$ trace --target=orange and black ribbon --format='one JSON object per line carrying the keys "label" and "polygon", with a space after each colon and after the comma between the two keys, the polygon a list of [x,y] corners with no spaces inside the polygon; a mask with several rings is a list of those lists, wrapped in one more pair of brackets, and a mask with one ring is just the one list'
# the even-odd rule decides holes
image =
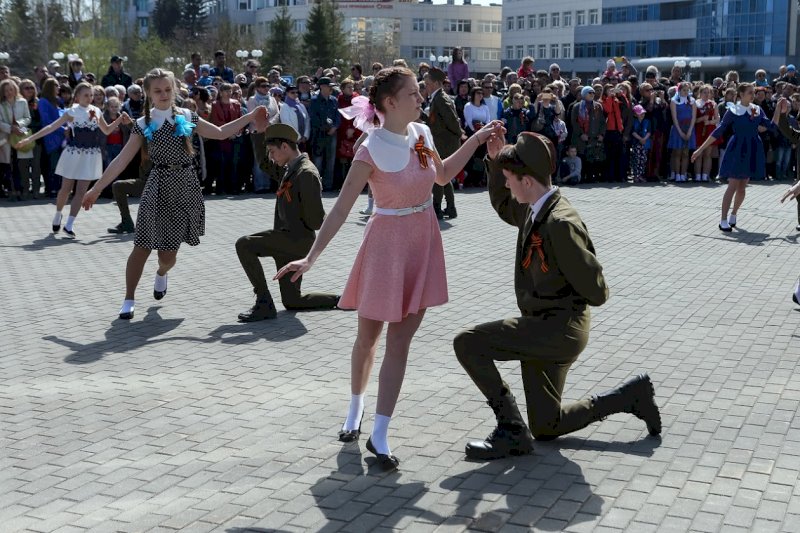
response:
{"label": "orange and black ribbon", "polygon": [[532,255],[535,248],[540,260],[540,268],[543,273],[549,272],[549,268],[546,261],[543,249],[541,237],[538,232],[533,232],[530,241],[530,246],[529,246],[525,257],[522,263],[522,267],[526,269],[530,267],[532,260]]}
{"label": "orange and black ribbon", "polygon": [[428,162],[427,157],[429,156],[435,160],[436,158],[436,152],[429,148],[425,146],[424,138],[421,134],[419,138],[414,147],[414,151],[418,154],[420,164],[423,169],[428,169]]}
{"label": "orange and black ribbon", "polygon": [[290,190],[292,186],[292,182],[285,180],[280,186],[277,192],[277,197],[280,198],[285,194],[287,202],[291,203],[292,201]]}

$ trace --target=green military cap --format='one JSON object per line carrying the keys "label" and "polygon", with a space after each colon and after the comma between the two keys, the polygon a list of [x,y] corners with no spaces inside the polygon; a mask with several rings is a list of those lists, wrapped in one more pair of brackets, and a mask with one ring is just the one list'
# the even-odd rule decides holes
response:
{"label": "green military cap", "polygon": [[265,135],[266,141],[277,140],[281,140],[290,141],[296,143],[299,141],[300,137],[299,133],[290,125],[281,123],[270,125],[265,131]]}
{"label": "green military cap", "polygon": [[540,134],[531,132],[524,132],[519,134],[516,143],[513,147],[513,151],[521,162],[534,173],[533,177],[542,180],[547,180],[556,171],[556,161],[557,157],[555,148],[552,142],[546,137]]}

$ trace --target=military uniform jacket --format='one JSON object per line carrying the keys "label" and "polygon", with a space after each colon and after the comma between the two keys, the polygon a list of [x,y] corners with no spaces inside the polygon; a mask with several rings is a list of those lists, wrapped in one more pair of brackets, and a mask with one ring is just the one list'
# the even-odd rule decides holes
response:
{"label": "military uniform jacket", "polygon": [[274,231],[289,232],[297,243],[297,253],[304,254],[309,250],[315,238],[315,231],[321,227],[325,214],[321,199],[321,183],[318,171],[306,154],[302,154],[297,158],[288,164],[285,175],[280,182],[276,203],[274,219]]}
{"label": "military uniform jacket", "polygon": [[[796,145],[796,154],[800,162],[800,130],[796,130],[790,125],[787,114],[781,114],[777,125],[779,130],[791,143]],[[797,174],[796,179],[800,179],[800,164],[797,167]]]}
{"label": "military uniform jacket", "polygon": [[587,312],[587,305],[600,306],[608,299],[609,293],[602,271],[586,227],[571,204],[557,190],[547,199],[533,222],[531,205],[517,203],[505,185],[505,178],[500,168],[493,161],[488,161],[490,199],[493,207],[503,221],[519,228],[516,251],[515,276],[515,289],[518,306],[524,317],[550,311],[569,311],[579,314]]}
{"label": "military uniform jacket", "polygon": [[437,151],[443,160],[457,151],[460,147],[460,140],[462,133],[458,116],[455,105],[450,97],[445,94],[443,90],[438,90],[435,95],[429,108],[427,123],[431,131]]}

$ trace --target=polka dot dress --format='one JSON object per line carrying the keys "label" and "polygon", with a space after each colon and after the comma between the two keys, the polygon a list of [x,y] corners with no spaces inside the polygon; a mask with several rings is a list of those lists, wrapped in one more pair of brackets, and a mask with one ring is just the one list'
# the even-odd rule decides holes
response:
{"label": "polka dot dress", "polygon": [[[165,120],[153,134],[151,142],[146,140],[143,129],[144,123],[141,118],[133,123],[132,133],[143,137],[142,142],[146,143],[149,156],[153,164],[141,197],[136,224],[135,245],[146,249],[165,250],[178,250],[183,242],[195,247],[199,242],[199,237],[205,234],[205,211],[201,187],[197,176],[194,157],[187,152],[184,137],[174,137],[175,126],[172,120]],[[177,113],[183,112],[195,125],[198,121],[198,115],[187,110],[178,108]]]}

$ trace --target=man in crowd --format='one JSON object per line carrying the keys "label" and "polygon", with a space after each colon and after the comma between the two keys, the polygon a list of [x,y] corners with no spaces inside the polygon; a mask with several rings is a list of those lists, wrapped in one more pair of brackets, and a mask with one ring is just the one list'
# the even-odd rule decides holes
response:
{"label": "man in crowd", "polygon": [[342,118],[338,112],[338,101],[332,94],[332,80],[326,76],[318,79],[319,93],[312,98],[309,111],[311,126],[311,151],[314,163],[319,171],[322,180],[323,190],[328,191],[332,190],[333,186],[335,157],[336,153],[336,133]]}
{"label": "man in crowd", "polygon": [[215,65],[210,72],[211,77],[220,77],[224,81],[231,84],[234,84],[234,73],[232,69],[226,66],[226,56],[225,52],[221,50],[217,50],[214,54]]}
{"label": "man in crowd", "polygon": [[[446,76],[445,72],[438,68],[434,67],[426,75],[426,86],[431,93],[431,102],[428,112],[428,122],[437,152],[443,160],[457,151],[461,144],[460,139],[464,133],[461,128],[459,119],[453,100],[441,89]],[[458,217],[455,205],[453,184],[451,182],[444,186],[433,184],[433,205],[437,218],[441,220],[445,215],[452,219]],[[442,201],[443,195],[446,201],[446,208],[442,211]]]}
{"label": "man in crowd", "polygon": [[123,71],[123,61],[121,57],[117,55],[113,55],[110,60],[110,65],[108,71],[102,79],[101,84],[104,87],[118,85],[122,85],[127,89],[133,82],[132,77]]}

